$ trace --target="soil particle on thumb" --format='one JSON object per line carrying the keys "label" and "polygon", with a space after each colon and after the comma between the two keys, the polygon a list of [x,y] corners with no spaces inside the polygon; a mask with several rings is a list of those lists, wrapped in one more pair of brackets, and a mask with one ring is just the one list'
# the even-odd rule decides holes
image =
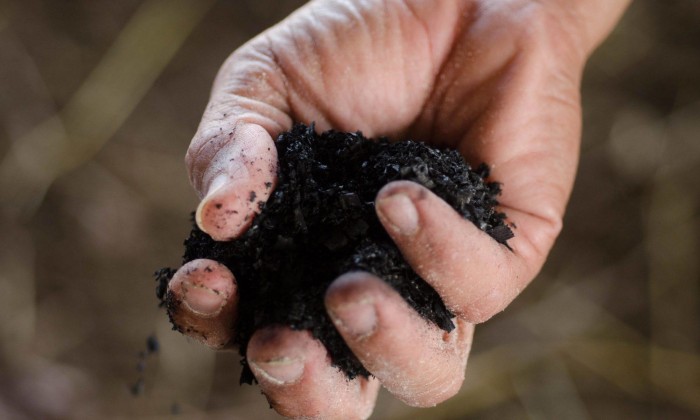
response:
{"label": "soil particle on thumb", "polygon": [[[489,171],[485,164],[473,171],[456,150],[440,150],[414,141],[390,142],[386,139],[368,140],[360,134],[329,131],[318,135],[313,126],[298,124],[289,132],[281,134],[276,142],[279,159],[277,186],[245,234],[231,242],[216,242],[195,226],[186,240],[183,263],[200,258],[214,259],[227,266],[235,274],[240,298],[234,343],[239,347],[244,368],[240,382],[250,383],[254,380],[245,360],[247,344],[255,330],[273,324],[287,325],[294,329],[309,329],[327,348],[333,363],[351,378],[370,375],[345,344],[325,311],[323,297],[328,285],[340,275],[349,271],[363,270],[375,274],[394,287],[419,314],[446,331],[453,330],[452,315],[435,291],[411,269],[376,217],[374,202],[377,191],[390,181],[407,180],[421,184],[442,198],[464,217],[505,246],[513,234],[505,219],[495,208],[500,190],[499,183],[485,181]],[[157,274],[159,299],[165,299],[165,286],[175,271],[163,268]],[[255,201],[255,193],[251,192],[250,199]]]}

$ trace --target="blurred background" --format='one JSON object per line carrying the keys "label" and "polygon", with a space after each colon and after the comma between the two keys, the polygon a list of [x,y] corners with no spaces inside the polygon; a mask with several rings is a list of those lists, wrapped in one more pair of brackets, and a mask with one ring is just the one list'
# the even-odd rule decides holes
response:
{"label": "blurred background", "polygon": [[[213,352],[171,331],[164,312],[157,307],[152,272],[163,265],[178,265],[188,227],[188,215],[198,202],[187,181],[183,156],[206,103],[213,78],[224,58],[236,47],[304,3],[299,0],[82,0],[78,1],[0,0],[0,401],[0,419],[188,418],[277,419],[256,387],[238,386],[238,354]],[[644,419],[688,419],[700,416],[700,2],[692,0],[637,0],[613,35],[591,60],[583,83],[584,131],[581,166],[563,232],[542,274],[509,309],[478,329],[465,385],[458,396],[433,409],[409,409],[383,392],[375,414],[375,419]],[[146,341],[154,333],[161,349],[148,354]]]}

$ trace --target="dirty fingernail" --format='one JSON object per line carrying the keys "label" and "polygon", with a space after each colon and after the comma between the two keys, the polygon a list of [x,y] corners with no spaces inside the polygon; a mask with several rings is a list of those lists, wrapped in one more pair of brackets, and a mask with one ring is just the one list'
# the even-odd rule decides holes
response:
{"label": "dirty fingernail", "polygon": [[377,201],[376,205],[380,216],[386,220],[397,233],[404,235],[413,235],[418,229],[419,216],[416,208],[413,202],[407,195],[400,193],[383,198]]}
{"label": "dirty fingernail", "polygon": [[192,283],[183,283],[183,304],[192,312],[201,316],[215,316],[220,312],[225,303],[225,298],[220,293],[205,287],[191,284]]}
{"label": "dirty fingernail", "polygon": [[279,357],[264,362],[256,361],[250,361],[251,369],[256,373],[259,380],[263,379],[277,385],[282,385],[294,383],[302,376],[304,369],[304,365],[303,360],[297,358]]}
{"label": "dirty fingernail", "polygon": [[376,311],[373,302],[369,299],[364,299],[357,302],[340,305],[333,308],[329,308],[330,315],[337,327],[358,340],[372,335],[376,328],[377,318]]}
{"label": "dirty fingernail", "polygon": [[[215,193],[222,189],[226,181],[225,177],[219,177],[212,182],[208,190],[207,194],[203,197],[198,206],[195,213],[195,218],[196,222],[200,229],[201,229],[207,233],[211,233],[204,230],[208,227],[203,222],[204,213],[208,207],[212,207],[211,206],[212,197],[216,194]],[[217,207],[221,207],[220,203]]]}

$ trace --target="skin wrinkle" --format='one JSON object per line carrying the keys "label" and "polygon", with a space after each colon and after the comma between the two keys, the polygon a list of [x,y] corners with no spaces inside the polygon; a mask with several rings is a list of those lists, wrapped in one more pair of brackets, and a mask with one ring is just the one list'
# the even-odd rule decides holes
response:
{"label": "skin wrinkle", "polygon": [[[276,106],[271,105],[269,99],[256,99],[248,98],[240,94],[232,93],[228,93],[225,99],[219,99],[226,108],[239,115],[239,119],[250,123],[257,119],[259,125],[269,125],[274,124],[278,125],[280,131],[283,131],[283,126],[278,122],[288,120],[287,111],[281,109]],[[248,112],[251,116],[245,116]],[[266,120],[267,123],[261,122]]]}
{"label": "skin wrinkle", "polygon": [[[534,37],[531,35],[527,35],[529,36],[527,37],[523,38],[518,38],[521,39],[520,43],[523,44],[525,41],[522,40],[523,39],[527,40],[528,38],[529,37],[530,38]],[[521,50],[526,50],[524,51],[532,50],[532,48],[521,48]],[[538,45],[537,42],[536,42],[526,41],[531,44],[536,45]],[[536,65],[534,67],[537,67],[538,69],[537,71],[541,72],[540,66]],[[528,57],[532,57],[534,55],[532,54],[528,54]],[[542,62],[542,60],[538,60],[537,63]],[[529,66],[532,67],[533,67],[533,66]]]}
{"label": "skin wrinkle", "polygon": [[[250,342],[248,351],[252,361],[279,358],[284,354],[291,358],[303,354],[305,361],[304,372],[299,380],[293,383],[280,385],[275,381],[268,381],[265,376],[258,377],[262,389],[270,402],[281,414],[295,418],[363,418],[369,415],[374,404],[379,384],[375,381],[362,384],[360,379],[348,382],[336,368],[332,367],[326,350],[320,343],[313,339],[308,332],[295,331],[281,327],[274,327],[256,333],[254,339]],[[294,397],[300,388],[314,389],[327,391],[327,398],[319,394],[306,394],[308,398],[298,398]]]}
{"label": "skin wrinkle", "polygon": [[[191,170],[191,178],[196,188],[201,192],[202,186],[202,182],[196,179],[201,178],[203,173],[207,171],[198,170],[196,163],[203,161],[207,162],[206,158],[202,156],[204,148],[208,147],[210,139],[219,135],[216,131],[217,124],[213,124],[214,120],[223,122],[226,118],[226,111],[234,107],[227,103],[226,99],[217,98],[213,92],[211,101],[199,132],[195,137],[195,140],[188,151],[188,165]],[[260,119],[260,109],[255,106],[249,106],[248,108],[256,109],[256,118]],[[230,95],[228,100],[241,107],[241,100],[232,100]],[[237,122],[232,127],[234,131],[244,119],[239,118]],[[221,149],[228,146],[228,142],[217,146]],[[262,102],[253,99],[249,99],[253,104]],[[210,126],[211,133],[207,133],[203,130]],[[216,78],[222,80],[222,75]],[[271,105],[268,109],[275,109]],[[213,118],[210,114],[217,114]],[[263,75],[269,73],[263,71]],[[244,85],[250,85],[250,83],[244,83]],[[270,120],[275,120],[271,116]],[[232,115],[232,111],[228,112]],[[203,123],[207,120],[207,124]],[[284,110],[279,111],[284,113]]]}
{"label": "skin wrinkle", "polygon": [[[256,204],[242,198],[252,191],[263,201],[269,196],[270,189],[265,186],[276,183],[276,151],[269,135],[260,126],[247,124],[239,119],[224,131],[220,125],[219,130],[225,133],[217,140],[212,140],[207,143],[208,149],[200,149],[200,153],[214,153],[206,157],[210,159],[207,172],[199,177],[195,170],[192,176],[207,186],[208,199],[202,201],[197,210],[197,224],[217,240],[227,240],[236,235],[252,221],[252,216],[258,213],[259,208]],[[220,209],[223,202],[226,206],[225,211]],[[214,201],[219,201],[214,210]]]}
{"label": "skin wrinkle", "polygon": [[[382,358],[380,354],[371,364],[370,369],[378,378],[384,378],[387,386],[396,393],[400,392],[404,400],[409,401],[413,404],[418,404],[414,395],[417,389],[424,390],[416,394],[433,405],[438,399],[442,400],[444,395],[456,393],[455,384],[460,385],[462,380],[454,375],[454,369],[466,363],[466,354],[458,350],[458,346],[465,346],[463,342],[455,340],[443,341],[443,332],[421,318],[400,299],[393,294],[384,296],[377,302],[376,306],[379,323],[379,330],[382,334],[381,341],[374,340],[366,346],[361,345],[367,340],[353,340],[353,350],[365,357],[372,355],[373,349],[385,342],[395,342],[400,343],[406,340],[405,332],[393,327],[405,324],[404,317],[408,316],[410,320],[409,324],[420,325],[419,329],[415,331],[420,337],[416,342],[425,343],[420,349],[420,353],[409,359],[399,361]],[[437,367],[428,368],[430,375],[423,374],[412,379],[398,373],[406,371],[405,366],[411,366],[432,365],[437,357],[443,361]],[[387,308],[397,304],[402,308],[401,315],[391,315],[394,311],[387,311]],[[436,394],[432,389],[444,389],[447,385],[448,389]],[[368,287],[366,293],[370,293],[375,287]]]}
{"label": "skin wrinkle", "polygon": [[566,75],[564,71],[554,71],[546,84],[542,99],[547,100],[551,100],[555,105],[570,109],[572,113],[578,114],[581,112],[580,93],[580,74],[572,76]]}
{"label": "skin wrinkle", "polygon": [[[573,182],[573,176],[576,164],[570,166],[563,163],[554,163],[549,165],[543,165],[530,171],[530,176],[543,187],[541,191],[533,191],[523,195],[524,191],[513,191],[508,200],[503,200],[503,208],[519,209],[517,211],[536,214],[548,221],[554,226],[558,226],[563,215]],[[562,174],[557,180],[545,178],[548,171],[561,170]],[[527,157],[553,159],[557,157],[543,153],[539,155],[530,155]],[[540,200],[544,203],[539,210],[528,200]],[[519,166],[527,165],[535,160],[519,159]],[[524,170],[517,167],[507,168],[514,173],[520,173]],[[522,180],[514,178],[512,184],[517,189]]]}
{"label": "skin wrinkle", "polygon": [[256,56],[260,67],[259,73],[265,75],[266,84],[270,90],[270,95],[273,95],[276,99],[278,109],[286,114],[284,118],[289,118],[288,115],[290,111],[288,100],[288,88],[289,84],[285,74],[280,66],[279,59],[275,53],[273,41],[269,31],[259,36],[256,48],[251,48]]}
{"label": "skin wrinkle", "polygon": [[[444,90],[448,92],[455,90],[460,94],[455,98],[451,93],[444,94],[442,101],[437,106],[440,124],[444,126],[446,121],[473,121],[473,123],[460,128],[459,132],[451,133],[446,137],[455,139],[456,143],[451,143],[450,146],[458,148],[462,155],[470,159],[472,164],[481,164],[484,158],[476,158],[473,154],[475,139],[484,138],[473,134],[473,128],[479,125],[478,122],[493,111],[496,98],[493,94],[487,93],[495,90],[495,85],[505,85],[508,81],[506,74],[511,71],[519,55],[515,54],[498,67],[498,70],[492,70],[486,79],[473,82],[471,84],[478,85],[478,89],[464,89],[464,87],[455,88],[460,82],[458,76],[452,83],[445,86]],[[464,104],[461,106],[454,106],[454,103]],[[444,109],[452,109],[449,113]],[[481,95],[480,91],[487,92]]]}
{"label": "skin wrinkle", "polygon": [[[286,128],[286,122],[282,122],[275,120],[271,117],[267,119],[256,114],[252,110],[242,109],[240,112],[240,116],[239,121],[252,125],[256,125],[262,127],[272,139],[276,138],[276,134],[283,132]],[[287,123],[291,124],[291,119],[289,119]],[[270,150],[272,150],[270,145]]]}
{"label": "skin wrinkle", "polygon": [[[248,162],[244,161],[230,161],[228,162],[222,162],[216,165],[210,166],[211,169],[209,173],[201,178],[207,186],[206,191],[212,190],[215,180],[221,176],[227,177],[231,181],[241,180],[244,181],[250,177],[251,173]],[[227,151],[223,148],[219,148],[216,152],[215,156],[219,155],[222,151]]]}
{"label": "skin wrinkle", "polygon": [[[416,86],[425,85],[425,88],[421,88],[420,92],[410,96],[422,98],[418,101],[423,104],[428,97],[434,81],[433,64],[431,59],[430,66],[427,70],[427,75],[419,75],[420,82],[415,81],[410,78],[413,69],[418,68],[422,63],[417,63],[409,61],[414,55],[419,46],[414,44],[409,52],[405,50],[409,47],[401,42],[403,38],[413,34],[413,28],[405,29],[405,24],[399,26],[397,30],[399,33],[393,37],[396,48],[405,51],[399,55],[401,62],[400,68],[404,71],[398,73],[402,77],[404,89],[399,90],[398,94],[401,95],[400,103],[409,103],[416,100],[408,96],[411,84],[415,84]],[[422,39],[425,39],[425,47],[421,43],[420,47],[427,49],[428,56],[432,56],[432,50],[430,37],[426,27],[422,20],[419,20],[419,25],[424,31]],[[398,119],[408,121],[407,127],[411,125],[410,122],[415,120],[419,114],[419,108],[404,117]],[[396,138],[399,135],[406,137],[404,133],[391,132],[381,134]],[[413,15],[412,9],[406,6],[405,2],[400,2],[407,9],[409,14]],[[425,80],[428,80],[428,83],[419,83]]]}
{"label": "skin wrinkle", "polygon": [[[501,201],[505,202],[507,201],[505,200],[503,200]],[[517,157],[520,158],[522,158],[522,156]],[[502,166],[502,165],[501,164],[501,166]],[[508,203],[506,203],[506,204],[507,204]],[[546,247],[546,246],[545,245],[545,247]]]}
{"label": "skin wrinkle", "polygon": [[[474,132],[474,128],[479,127],[482,120],[489,118],[493,114],[497,114],[500,99],[499,95],[493,95],[491,91],[495,91],[502,95],[510,93],[500,88],[507,86],[512,80],[513,75],[518,71],[518,63],[521,56],[519,52],[515,52],[501,64],[496,66],[497,70],[492,70],[492,76],[478,82],[478,88],[476,92],[465,90],[456,102],[466,104],[461,107],[454,107],[452,114],[443,113],[439,115],[449,114],[441,119],[446,122],[454,118],[467,119],[474,122],[462,128],[461,132],[455,134],[455,139],[459,139],[457,145],[463,155],[474,158],[474,144],[479,141],[483,142],[487,136],[481,136]],[[465,112],[469,114],[467,118],[462,117]],[[479,94],[482,89],[486,94]],[[471,109],[477,110],[472,112],[466,110]],[[491,162],[492,166],[498,162]]]}
{"label": "skin wrinkle", "polygon": [[261,36],[265,43],[265,48],[263,48],[263,55],[268,55],[274,67],[271,73],[277,75],[276,79],[280,80],[283,88],[277,90],[281,97],[284,98],[283,102],[286,106],[283,112],[286,111],[288,115],[285,117],[290,123],[286,125],[291,125],[293,117],[291,116],[296,115],[289,100],[290,84],[286,74],[283,70],[281,65],[280,58],[275,50],[275,44],[271,34],[267,32]]}
{"label": "skin wrinkle", "polygon": [[[336,125],[342,125],[342,123],[341,121],[333,122],[337,120],[338,120],[339,117],[334,117],[328,120],[329,123],[332,123]],[[298,114],[302,113],[299,111],[294,112]],[[315,100],[311,102],[317,102],[315,103],[319,102]],[[365,129],[365,132],[368,133],[368,130]],[[294,89],[290,89],[293,91],[294,91]],[[310,100],[308,97],[307,100]],[[405,90],[404,88],[403,90]]]}
{"label": "skin wrinkle", "polygon": [[[432,347],[414,361],[412,366],[430,364],[430,369],[418,368],[422,373],[418,376],[401,375],[397,372],[404,371],[392,362],[380,357],[378,361],[381,367],[375,370],[376,377],[390,378],[393,385],[391,389],[396,397],[413,406],[422,406],[433,405],[446,399],[446,395],[452,396],[457,390],[454,384],[461,385],[464,375],[455,375],[456,371],[461,371],[460,367],[466,364],[466,357],[460,358],[456,354],[451,355],[447,352],[437,347]],[[434,363],[437,354],[441,355],[442,363]],[[434,342],[436,340],[424,339],[422,341]],[[465,359],[463,363],[458,359]]]}
{"label": "skin wrinkle", "polygon": [[[438,79],[434,81],[433,87],[428,97],[423,106],[421,114],[425,114],[427,120],[431,122],[430,126],[428,138],[434,139],[438,138],[438,123],[436,115],[440,115],[440,104],[444,103],[448,90],[439,91],[440,82],[444,81],[444,76],[447,71],[447,66],[451,65],[451,60],[457,52],[458,47],[457,43],[462,34],[469,27],[473,20],[477,6],[474,2],[469,10],[466,6],[460,10],[462,19],[458,19],[452,35],[448,38],[447,42],[449,46],[446,53],[437,65],[437,72],[435,76],[440,75]],[[417,122],[411,125],[414,127],[420,125]]]}
{"label": "skin wrinkle", "polygon": [[[493,171],[501,171],[505,168],[512,166],[518,169],[519,163],[542,159],[551,160],[546,158],[556,157],[558,155],[553,153],[556,149],[556,142],[546,142],[541,141],[538,147],[529,148],[528,151],[523,151],[519,153],[514,153],[503,158],[493,165]],[[562,162],[554,162],[550,163],[542,163],[548,167],[556,166],[563,173],[573,172],[569,166]],[[536,126],[546,126],[538,120],[532,120],[525,125]],[[561,179],[555,180],[546,180],[553,185],[561,184]],[[501,205],[508,205],[507,201],[501,200]],[[549,193],[552,187],[548,187],[545,192]],[[559,207],[563,208],[565,206],[560,204]],[[563,196],[568,197],[568,194]]]}
{"label": "skin wrinkle", "polygon": [[[323,30],[326,28],[318,30],[319,33],[329,32],[332,36],[327,39],[319,39],[314,36],[308,36],[309,44],[311,48],[311,52],[310,56],[315,58],[325,56],[323,52],[326,42],[338,46],[337,37],[334,30]],[[319,59],[314,61],[318,69],[318,73],[320,76],[316,78],[321,84],[322,88],[318,92],[328,92],[332,91],[332,87],[328,85],[327,77],[322,76],[329,73],[325,60]],[[320,25],[327,20],[318,15],[318,9],[311,9],[309,15],[308,26],[313,28],[314,25]],[[314,94],[312,103],[317,111],[322,108],[319,104],[323,102],[318,94]],[[316,92],[314,88],[309,88],[303,92]],[[337,18],[343,15],[337,15],[333,21],[343,21]],[[313,86],[310,82],[307,86]],[[312,29],[311,33],[317,32]],[[330,121],[332,125],[334,121]],[[322,48],[321,43],[324,44]]]}
{"label": "skin wrinkle", "polygon": [[[435,51],[433,45],[432,38],[427,24],[417,12],[412,8],[410,1],[403,0],[398,2],[403,5],[406,10],[411,14],[414,20],[418,22],[420,27],[423,31],[428,43],[428,52],[429,56],[433,58],[431,61],[431,70],[430,72],[432,77],[430,79],[434,81],[434,77],[437,73],[437,69],[435,63],[437,61]],[[432,90],[432,83],[431,85],[428,91]]]}
{"label": "skin wrinkle", "polygon": [[485,289],[484,294],[474,299],[462,308],[462,313],[469,313],[468,318],[477,324],[484,322],[503,310],[510,302],[514,296],[510,293],[503,293],[508,287],[508,281],[505,286],[495,286],[489,289]]}
{"label": "skin wrinkle", "polygon": [[205,169],[207,166],[196,164],[201,158],[191,147],[197,143],[197,148],[200,149],[205,146],[204,141],[198,139],[198,134],[196,134],[194,138],[198,140],[193,140],[185,156],[185,160],[188,170],[190,183],[201,198],[202,198],[204,194],[202,187],[201,179]]}
{"label": "skin wrinkle", "polygon": [[[211,128],[212,134],[196,133],[193,145],[197,145],[195,149],[189,148],[186,157],[187,166],[190,167],[190,181],[197,191],[204,195],[203,184],[209,188],[209,183],[214,178],[210,178],[205,181],[206,174],[209,170],[209,162],[216,162],[216,157],[223,151],[229,152],[226,147],[233,142],[237,129],[241,126],[239,121],[231,127],[227,129],[230,134],[224,134],[225,138],[222,142],[213,139],[218,137],[220,133],[216,133],[213,127]],[[200,169],[198,163],[207,161],[207,165]],[[211,146],[213,141],[215,141],[216,146]]]}
{"label": "skin wrinkle", "polygon": [[[303,119],[303,115],[309,115],[320,109],[318,96],[314,95],[311,86],[323,78],[319,70],[318,57],[314,54],[308,54],[305,41],[300,40],[314,29],[309,27],[308,19],[305,18],[300,28],[293,27],[286,29],[287,35],[293,45],[285,51],[274,51],[278,58],[288,84],[288,101],[290,105],[291,114],[299,119]],[[324,112],[319,112],[319,118],[324,123],[330,125]],[[290,58],[290,52],[302,57],[303,65],[296,65],[302,60]],[[278,45],[284,46],[284,43],[275,43],[272,48]],[[318,80],[310,80],[315,76]]]}
{"label": "skin wrinkle", "polygon": [[[539,159],[556,160],[552,162],[544,162],[539,166],[529,169],[529,176],[533,178],[533,182],[537,182],[546,187],[540,190],[526,191],[531,195],[537,195],[537,197],[544,198],[546,202],[543,210],[550,210],[550,207],[556,207],[558,214],[562,214],[566,204],[560,201],[567,199],[569,195],[568,191],[573,184],[573,179],[576,163],[563,155],[569,153],[577,154],[576,150],[571,146],[568,151],[560,150],[564,153],[557,153],[556,140],[554,136],[541,136],[537,145],[529,151],[523,151],[520,156],[509,157],[500,163],[498,172],[508,171],[512,179],[509,185],[519,185],[526,181],[516,175],[528,170],[522,166],[531,164]],[[517,204],[512,198],[523,191],[515,190],[501,201],[503,206],[532,208],[536,204],[525,201]],[[558,178],[547,177],[548,173],[557,170],[561,171]],[[536,126],[547,127],[543,122],[538,121],[531,124]]]}
{"label": "skin wrinkle", "polygon": [[[561,12],[571,26],[572,27],[578,27],[577,33],[582,33],[586,32],[584,26],[579,23],[583,20],[579,17],[579,12],[578,8],[572,7],[560,7]],[[580,37],[570,36],[570,41],[573,45],[577,45],[577,49],[580,53],[582,58],[585,59],[586,54],[585,41]],[[543,4],[543,0],[534,0],[539,3]]]}
{"label": "skin wrinkle", "polygon": [[[520,221],[519,226],[536,226],[536,234],[524,235],[516,251],[525,260],[538,262],[545,259],[549,249],[553,244],[563,226],[563,222],[561,216],[546,216],[545,213],[532,213],[526,210],[515,210],[507,206],[503,209],[510,214],[516,215],[520,219],[525,216],[532,220],[524,224]],[[538,258],[528,257],[533,253],[527,252],[523,252],[527,249],[532,249]],[[531,264],[528,264],[530,274],[536,269]],[[547,213],[554,214],[557,210],[553,210]]]}
{"label": "skin wrinkle", "polygon": [[[445,368],[443,372],[436,372],[431,379],[422,384],[422,391],[416,392],[412,399],[416,401],[420,401],[421,406],[433,406],[449,398],[457,393],[464,379],[464,368],[461,365],[457,370],[463,375],[454,375],[454,372]],[[466,358],[464,365],[466,365]]]}
{"label": "skin wrinkle", "polygon": [[[534,153],[541,149],[545,155],[565,155],[561,146],[559,141],[552,141],[540,140],[533,142],[532,150],[525,152],[521,149],[525,146],[517,146],[509,149],[505,155],[500,157],[494,164],[499,166],[503,166],[504,162],[508,162],[516,158],[522,159],[526,157],[526,153]],[[530,127],[528,131],[534,131],[538,127],[549,127],[551,133],[546,139],[556,138],[561,138],[564,136],[557,136],[551,132],[552,127],[556,128],[558,124],[557,118],[550,116],[544,118],[540,116],[526,116],[530,121],[524,121],[521,125],[525,127]],[[527,90],[523,90],[519,92],[521,98],[520,101],[525,103],[540,104],[544,103],[541,91],[544,90],[537,86],[530,86]],[[581,113],[578,107],[572,110],[572,117],[577,117]],[[526,75],[519,75],[524,80],[533,79]],[[525,106],[521,105],[518,109],[522,112],[526,112]],[[513,106],[505,102],[504,108],[510,108]],[[540,83],[545,86],[549,83],[543,79]],[[574,136],[578,135],[578,130],[574,129]],[[557,116],[561,116],[561,109]],[[552,119],[555,121],[549,121],[546,119]],[[532,71],[538,71],[533,68]],[[572,159],[566,159],[567,162]]]}
{"label": "skin wrinkle", "polygon": [[[459,14],[408,0],[327,1],[313,1],[230,56],[218,76],[198,134],[219,135],[217,129],[232,123],[261,125],[272,137],[296,119],[316,120],[319,127],[387,133],[435,141],[458,138],[460,151],[473,162],[476,157],[492,163],[494,179],[506,181],[502,207],[519,227],[513,245],[515,253],[497,247],[485,257],[478,249],[458,247],[471,254],[461,259],[459,249],[442,250],[448,241],[416,239],[401,245],[402,254],[422,254],[410,263],[443,294],[472,302],[479,296],[469,315],[484,320],[502,309],[537,273],[561,226],[561,217],[573,182],[580,131],[579,87],[584,60],[595,40],[606,34],[625,2],[614,0],[550,0],[454,1],[440,3],[459,10]],[[401,358],[381,351],[375,362],[387,381],[395,383],[392,392],[407,396],[413,405],[429,405],[449,396],[448,388],[459,384],[465,368],[447,367],[456,360],[465,364],[474,327],[459,318],[454,336],[438,332],[431,336],[424,324],[412,322],[382,337],[393,341],[410,332],[431,341],[408,371],[389,371]],[[325,351],[322,358],[309,361],[322,388],[288,389],[277,408],[315,417],[350,417],[370,415],[376,393],[370,383],[356,382],[351,386],[341,378],[331,375]],[[201,183],[212,167],[207,158],[229,159],[225,152],[206,150],[209,139],[199,137],[190,148],[202,147],[202,151],[188,151],[191,177]],[[215,141],[238,160],[245,151],[250,157],[265,150],[250,151],[251,143]],[[608,26],[579,24],[579,16],[595,16],[594,12],[581,11],[594,3]],[[430,394],[414,388],[426,371],[438,374],[441,369],[447,377],[431,376],[422,379],[427,383],[446,385]],[[451,230],[446,219],[421,233],[450,239]],[[203,327],[185,322],[192,335],[201,335],[211,343],[216,324]],[[475,265],[491,269],[487,281],[469,280]],[[548,191],[539,192],[525,184],[519,166],[530,168],[531,183]],[[257,161],[245,170],[267,169],[274,175],[275,162]],[[601,32],[582,40],[575,32],[595,28]],[[424,259],[446,257],[444,269]],[[373,65],[378,60],[388,65],[378,73]],[[466,225],[456,224],[457,232],[470,232]],[[386,98],[377,94],[388,91],[394,94]],[[359,93],[357,101],[343,100]],[[550,203],[536,208],[530,202]],[[288,342],[277,350],[291,350]],[[534,167],[538,159],[550,162]],[[479,248],[490,249],[488,244],[479,242]],[[379,7],[378,13],[365,13]],[[518,151],[518,158],[507,153]],[[263,345],[276,346],[273,340]]]}
{"label": "skin wrinkle", "polygon": [[[464,279],[471,277],[464,272],[469,271],[467,264],[457,258],[457,262],[453,264],[442,264],[433,267],[438,270],[444,270],[440,273],[425,267],[418,270],[423,276],[444,298],[448,296],[468,296],[484,287],[481,283],[475,284],[465,283]],[[460,302],[454,299],[446,299],[445,301],[449,308],[457,313],[469,316],[471,320],[482,321],[496,313],[509,301],[493,303],[487,300],[487,307],[482,300],[492,292],[492,287],[502,287],[500,283],[494,284],[488,289],[484,289],[483,295],[478,298]],[[419,232],[413,240],[424,243],[428,248],[426,260],[445,261],[459,255],[448,249],[443,249],[440,253],[434,250],[432,237],[423,237]],[[501,279],[504,284],[508,284],[508,279],[512,279],[514,275],[511,270],[509,276],[501,274],[494,276]],[[494,250],[502,254],[502,258],[509,259],[513,258],[510,252],[506,253],[500,246]],[[445,272],[443,267],[454,267],[456,269]],[[439,219],[441,224],[448,223],[446,219]],[[468,285],[466,292],[459,293],[464,290],[462,285]],[[425,213],[418,211],[422,218]],[[449,226],[443,226],[442,229],[449,229]],[[460,219],[458,223],[466,223]],[[512,270],[509,264],[507,269]]]}
{"label": "skin wrinkle", "polygon": [[[549,147],[541,152],[534,150],[518,154],[512,153],[510,157],[506,156],[506,160],[499,161],[496,166],[499,170],[505,167],[505,165],[513,163],[514,165],[520,163],[528,161],[529,155],[539,155],[538,158],[544,156],[545,158],[549,157],[553,157],[554,150],[550,147]],[[508,197],[508,194],[507,192],[501,201],[503,206],[511,207]],[[573,170],[570,168],[564,168],[560,166],[563,170],[564,173],[568,173],[572,174],[566,176],[573,179]],[[563,165],[560,163],[556,162],[550,165]],[[556,198],[555,201],[559,202],[561,198]],[[545,143],[541,143],[543,148],[545,147]],[[563,204],[559,204],[559,207],[563,208]],[[565,183],[568,187],[569,182]],[[548,162],[553,159],[547,159]],[[551,184],[552,185],[556,185],[559,183]],[[568,197],[567,193],[564,197]]]}
{"label": "skin wrinkle", "polygon": [[[458,271],[451,274],[442,273],[441,275],[420,264],[416,268],[423,276],[424,278],[434,286],[439,293],[445,293],[450,292],[453,296],[468,295],[474,293],[464,292],[461,286],[466,283],[462,280],[468,277]],[[426,256],[426,260],[437,260],[439,261],[448,260],[458,254],[453,250],[444,250],[448,254],[436,253],[433,249],[433,241],[431,236],[427,237],[425,241],[420,241],[420,234],[411,241],[423,242],[424,248],[428,250]],[[453,311],[470,313],[466,309],[470,304],[461,304],[457,305],[451,304],[456,302],[448,300],[448,305]],[[496,251],[502,253],[505,259],[512,257],[509,251],[507,253],[499,247]],[[457,267],[466,267],[467,263],[461,260],[462,264],[443,264],[448,267],[452,266]],[[500,310],[504,304],[501,303],[490,303],[489,305]],[[485,311],[479,309],[478,314],[478,320],[482,320],[487,317],[481,314]],[[468,283],[466,284],[471,286],[468,290],[472,290],[475,285]],[[484,291],[484,295],[487,295],[491,289]],[[487,312],[489,316],[495,313],[495,308],[493,313]],[[440,220],[443,224],[448,222],[445,220]],[[445,226],[441,229],[446,229],[450,226]],[[460,219],[458,223],[464,223]]]}
{"label": "skin wrinkle", "polygon": [[[386,51],[397,50],[397,42],[401,36],[397,30],[389,31],[394,26],[385,24],[392,20],[386,2],[378,2],[381,6],[373,13],[367,11],[367,4],[365,4],[361,20],[364,24],[365,30],[363,36],[375,41],[382,46],[379,50]],[[346,116],[342,119],[360,121],[369,120],[368,128],[362,127],[366,134],[373,136],[394,134],[386,132],[379,132],[374,115],[366,115],[366,102],[385,103],[387,98],[377,97],[375,92],[381,92],[381,89],[368,89],[363,95],[363,100],[355,100],[351,102],[352,114]],[[406,104],[411,103],[403,96],[406,89],[405,76],[401,70],[394,73],[404,81],[398,84],[402,87],[395,90],[394,102]],[[367,61],[371,64],[362,65],[359,74],[371,74],[375,71],[374,64],[383,60],[371,50],[372,58]],[[405,118],[401,114],[402,110],[391,107],[386,110],[395,115],[396,121],[401,121]],[[397,60],[393,60],[390,65],[403,69],[404,57],[400,54]],[[361,62],[356,58],[352,63]],[[387,105],[391,105],[391,101]]]}
{"label": "skin wrinkle", "polygon": [[[374,19],[374,16],[368,16],[360,9],[361,4],[353,2],[341,2],[342,10],[349,12],[351,16],[346,19],[342,19],[345,26],[349,27],[349,32],[355,37],[362,37],[368,39],[373,38],[370,27],[371,25],[366,21],[369,19]],[[344,109],[351,109],[350,114],[345,116],[345,118],[341,115],[334,115],[332,109],[327,111],[327,119],[330,127],[341,127],[341,121],[345,119],[356,121],[362,121],[363,119],[358,109],[359,103],[354,102],[349,105],[352,105]],[[338,35],[337,31],[330,31],[332,38],[335,42],[333,48],[327,48],[328,51],[340,50],[343,42],[342,38],[339,39]],[[319,92],[332,92],[337,88],[328,85],[328,77],[321,77],[324,88]],[[353,29],[359,21],[361,28],[359,31]],[[343,71],[341,76],[353,76]],[[322,107],[317,108],[322,109]]]}

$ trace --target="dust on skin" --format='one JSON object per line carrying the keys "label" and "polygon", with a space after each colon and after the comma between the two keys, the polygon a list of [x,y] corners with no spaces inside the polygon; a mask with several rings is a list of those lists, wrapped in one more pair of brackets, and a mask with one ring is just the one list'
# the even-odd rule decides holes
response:
{"label": "dust on skin", "polygon": [[[195,224],[186,244],[183,263],[203,258],[218,261],[235,274],[239,294],[238,315],[233,341],[244,359],[243,383],[251,381],[253,376],[245,359],[248,341],[257,329],[274,324],[287,325],[294,329],[307,330],[326,347],[334,365],[340,368],[349,379],[358,376],[368,377],[369,373],[347,347],[328,317],[323,302],[324,293],[331,282],[344,272],[361,270],[375,274],[395,288],[418,314],[447,332],[454,330],[453,316],[433,289],[411,269],[378,220],[374,206],[375,194],[387,183],[398,180],[416,181],[442,198],[462,215],[506,247],[513,234],[502,213],[496,210],[500,184],[486,181],[489,171],[485,164],[473,170],[455,150],[438,150],[425,144],[409,141],[391,143],[385,139],[368,140],[359,133],[324,132],[316,133],[314,127],[298,124],[289,132],[281,134],[276,142],[278,161],[276,186],[266,182],[265,188],[272,191],[265,204],[252,188],[241,201],[230,205],[257,207],[256,211],[248,211],[243,219],[250,227],[233,241],[216,242]],[[160,282],[167,282],[174,270],[161,270]]]}

